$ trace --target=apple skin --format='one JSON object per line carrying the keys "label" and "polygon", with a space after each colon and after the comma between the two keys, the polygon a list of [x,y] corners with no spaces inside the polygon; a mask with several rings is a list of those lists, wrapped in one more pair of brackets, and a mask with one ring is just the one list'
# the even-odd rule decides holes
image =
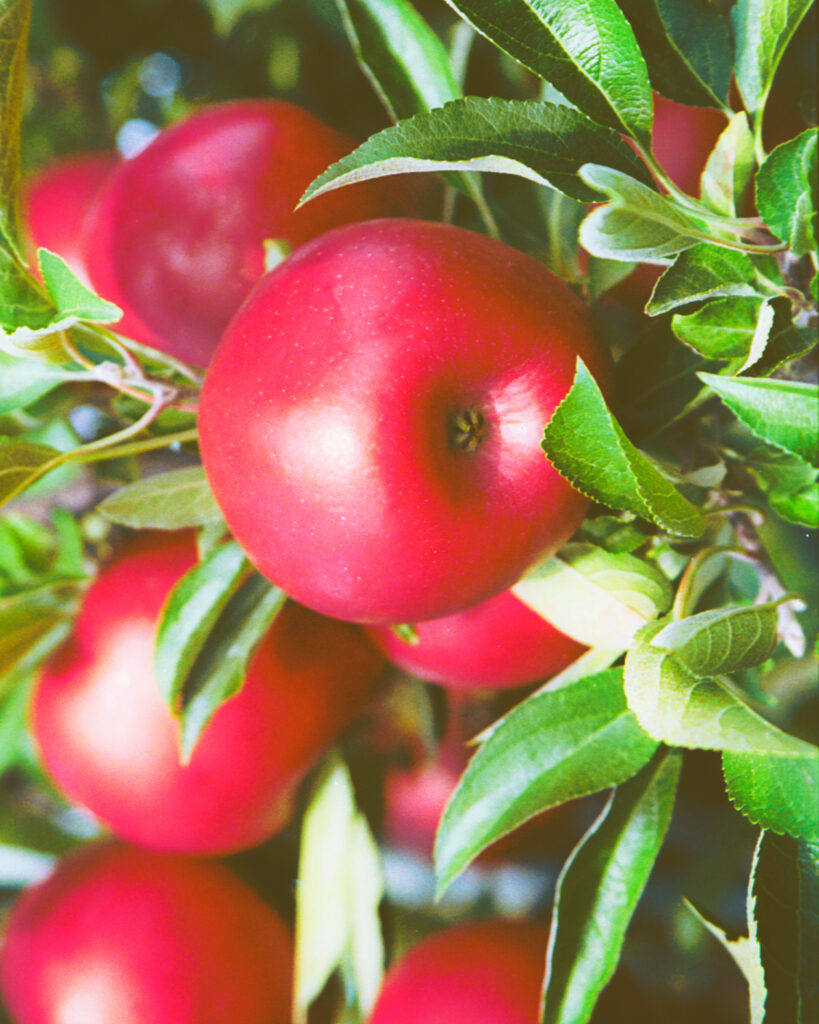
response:
{"label": "apple skin", "polygon": [[510,590],[450,616],[421,622],[416,627],[417,644],[405,642],[389,627],[379,626],[367,627],[368,634],[392,662],[404,670],[427,681],[441,684],[451,690],[473,690],[514,688],[545,680],[560,671],[582,654],[585,648],[560,632],[521,602]]}
{"label": "apple skin", "polygon": [[295,212],[294,207],[313,178],[356,146],[355,140],[335,131],[307,111],[286,102],[266,99],[230,102],[209,107],[165,129],[142,152],[123,163],[109,181],[93,211],[83,242],[83,253],[94,288],[125,311],[116,329],[140,342],[197,365],[206,365],[231,316],[264,271],[264,240],[284,239],[293,247],[332,228],[358,220],[409,213],[406,186],[380,182],[364,183],[322,198]]}
{"label": "apple skin", "polygon": [[546,929],[534,923],[493,920],[459,925],[436,933],[417,943],[388,971],[368,1024],[538,1024],[540,991],[545,969]]}
{"label": "apple skin", "polygon": [[291,934],[283,921],[257,894],[220,865],[103,842],[69,856],[46,881],[24,893],[8,917],[0,961],[0,987],[16,1024],[223,1024],[233,1020],[245,1024],[284,1024],[288,1022],[293,954]]}
{"label": "apple skin", "polygon": [[379,690],[387,665],[358,628],[324,618],[288,602],[251,660],[242,690],[220,707],[204,730],[188,764],[180,764],[176,724],[158,689],[153,670],[154,641],[161,610],[173,585],[196,561],[192,539],[173,535],[140,542],[103,570],[87,594],[72,638],[46,667],[33,696],[30,715],[33,734],[45,768],[64,794],[86,807],[118,836],[147,847],[188,853],[217,854],[257,845],[282,827],[289,818],[292,791],[312,764]]}
{"label": "apple skin", "polygon": [[652,149],[657,160],[674,183],[684,191],[692,195],[699,195],[700,179],[708,158],[721,133],[727,126],[726,115],[717,109],[679,104],[654,93],[654,121],[652,139]]}
{"label": "apple skin", "polygon": [[445,224],[397,219],[351,225],[309,242],[261,280],[232,321],[208,370],[200,401],[201,453],[210,484],[235,537],[262,573],[303,604],[342,619],[372,623],[413,622],[452,614],[510,587],[528,566],[566,541],[582,521],[588,502],[547,462],[540,445],[545,424],[572,384],[578,354],[604,385],[611,369],[608,354],[594,335],[586,310],[565,284],[529,257],[493,239]]}
{"label": "apple skin", "polygon": [[46,166],[25,182],[22,189],[23,218],[29,237],[29,259],[33,269],[37,271],[36,249],[42,247],[59,254],[86,283],[88,278],[82,253],[82,241],[91,210],[95,200],[120,160],[114,152],[90,152],[59,159]]}

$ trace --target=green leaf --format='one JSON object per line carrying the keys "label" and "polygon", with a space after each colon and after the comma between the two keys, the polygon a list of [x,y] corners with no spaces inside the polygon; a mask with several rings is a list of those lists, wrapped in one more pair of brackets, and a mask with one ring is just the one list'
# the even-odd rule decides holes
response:
{"label": "green leaf", "polygon": [[591,255],[588,260],[588,289],[591,302],[595,302],[601,297],[629,276],[638,264],[634,263],[616,260],[602,259]]}
{"label": "green leaf", "polygon": [[657,745],[640,730],[624,699],[621,669],[612,669],[533,696],[514,709],[497,725],[472,759],[444,813],[437,836],[435,856],[439,895],[482,849],[544,809],[625,781],[639,771],[650,759]]}
{"label": "green leaf", "polygon": [[807,839],[819,839],[819,823],[816,812],[819,801],[819,751],[805,743],[804,749],[786,754],[725,751],[722,756],[723,773],[729,798],[740,812],[752,822],[778,833],[784,833]]}
{"label": "green leaf", "polygon": [[533,100],[524,101],[467,97],[404,120],[373,136],[314,180],[302,198],[301,203],[343,185],[387,175],[423,171],[485,171],[517,175],[542,185],[547,184],[573,198],[586,202],[598,199],[598,193],[578,181],[577,170],[589,159],[613,165],[651,182],[642,164],[615,132],[602,127],[569,106]]}
{"label": "green leaf", "polygon": [[359,62],[385,106],[395,120],[433,109],[461,96],[461,90],[453,74],[447,53],[442,43],[423,18],[407,0],[337,0],[337,5]]}
{"label": "green leaf", "polygon": [[[43,586],[31,591],[0,598],[0,678],[16,670],[57,626],[71,618],[76,609],[76,587],[62,583]],[[30,671],[33,666],[25,661],[26,670]]]}
{"label": "green leaf", "polygon": [[652,114],[651,92],[646,65],[631,28],[614,0],[596,0],[592,3],[567,4],[561,0],[448,0],[450,4],[481,33],[532,71],[554,85],[568,100],[597,122],[626,133],[648,145],[650,141]]}
{"label": "green leaf", "polygon": [[694,905],[684,898],[683,903],[696,919],[723,947],[727,951],[741,971],[749,984],[750,1008],[750,1024],[763,1024],[765,996],[764,979],[758,944],[750,935],[731,938],[720,928],[705,917]]}
{"label": "green leaf", "polygon": [[784,241],[797,257],[817,250],[817,237],[819,225],[815,198],[817,191],[817,144],[819,129],[813,128],[774,149],[761,166],[756,177],[756,203],[760,213],[771,231]]}
{"label": "green leaf", "polygon": [[611,649],[626,650],[637,630],[667,610],[671,603],[671,590],[667,579],[653,566],[634,556],[624,553],[616,554],[591,545],[578,543],[564,546],[558,554],[539,564],[512,588],[518,598],[562,632],[583,644]]}
{"label": "green leaf", "polygon": [[221,513],[211,491],[202,467],[197,466],[153,475],[123,486],[103,500],[97,507],[97,511],[113,522],[137,529],[158,529],[173,530],[203,525],[221,521]]}
{"label": "green leaf", "polygon": [[811,0],[738,0],[731,12],[736,52],[735,75],[746,109],[752,114],[761,115],[777,68],[791,38],[811,5]]}
{"label": "green leaf", "polygon": [[0,349],[0,416],[24,407],[42,397],[60,384],[73,379],[82,379],[86,377],[85,373],[75,374],[52,363],[38,359],[8,354]]}
{"label": "green leaf", "polygon": [[730,672],[762,663],[770,657],[777,645],[777,602],[760,605],[718,608],[673,621],[664,627],[651,641],[652,646],[666,649],[675,655],[688,670],[699,677]]}
{"label": "green leaf", "polygon": [[671,820],[682,760],[678,752],[661,753],[635,778],[616,789],[605,808],[567,860],[557,882],[548,947],[542,1024],[582,1024],[589,1020],[600,993],[616,970],[629,924],[649,878]]}
{"label": "green leaf", "polygon": [[758,847],[752,878],[753,910],[766,987],[765,1020],[771,1024],[811,1024],[819,1018],[819,982],[816,969],[816,952],[819,947],[819,844],[800,841],[764,832]]}
{"label": "green leaf", "polygon": [[[23,106],[26,51],[31,11],[31,0],[4,0],[0,9],[0,136],[2,143],[0,150],[0,247],[20,252],[19,212],[18,204],[20,133]],[[2,287],[3,268],[0,263],[0,292],[4,291]]]}
{"label": "green leaf", "polygon": [[699,373],[700,377],[747,427],[768,443],[799,456],[814,466],[819,464],[819,389],[817,385],[794,381],[774,380],[766,378],[730,377]]}
{"label": "green leaf", "polygon": [[743,464],[752,474],[761,490],[766,493],[772,508],[786,520],[819,528],[819,469],[812,467],[800,457],[763,445],[746,452]]}
{"label": "green leaf", "polygon": [[754,264],[745,253],[731,250],[704,243],[680,254],[672,265],[660,278],[646,307],[647,315],[656,316],[683,305],[704,299],[722,296],[756,296]]}
{"label": "green leaf", "polygon": [[294,1022],[306,1022],[308,1010],[337,966],[344,968],[345,978],[353,982],[356,1004],[363,1015],[369,1016],[383,977],[384,949],[377,909],[383,893],[383,879],[378,850],[364,818],[357,809],[349,772],[339,757],[334,754],[327,758],[313,787],[303,821],[296,892],[296,936],[294,1002]]}
{"label": "green leaf", "polygon": [[671,323],[674,334],[691,348],[710,359],[729,359],[744,358],[748,355],[758,324],[761,309],[764,301],[761,296],[740,296],[713,300],[692,314],[674,314]]}
{"label": "green leaf", "polygon": [[66,320],[110,323],[120,319],[123,313],[116,305],[101,298],[83,284],[63,258],[44,248],[39,248],[37,253],[40,267],[46,289],[61,317]]}
{"label": "green leaf", "polygon": [[718,213],[733,217],[741,212],[742,201],[752,176],[755,164],[754,141],[746,113],[742,111],[733,116],[721,134],[706,164],[701,181],[701,194],[703,201]]}
{"label": "green leaf", "polygon": [[672,653],[651,643],[666,622],[648,624],[636,637],[625,661],[625,690],[629,707],[635,714],[642,728],[656,740],[672,745],[691,748],[781,755],[787,757],[817,756],[813,746],[782,732],[752,711],[734,691],[718,679],[697,677]]}
{"label": "green leaf", "polygon": [[240,690],[252,657],[286,600],[286,595],[255,572],[228,601],[185,680],[179,712],[182,761],[188,761],[203,730],[212,716],[225,701]]}
{"label": "green leaf", "polygon": [[684,4],[668,0],[617,0],[632,26],[645,59],[653,88],[662,95],[683,104],[702,106],[722,106],[726,100],[731,72],[733,55],[728,23],[723,14],[707,0],[689,0]]}
{"label": "green leaf", "polygon": [[158,630],[154,659],[154,666],[158,687],[173,711],[178,712],[186,679],[217,621],[228,602],[250,570],[250,565],[239,545],[233,541],[214,547],[206,557],[185,574],[173,588],[164,607]]}
{"label": "green leaf", "polygon": [[[780,330],[777,324],[778,315],[771,330],[771,335],[760,358],[752,364],[747,364],[740,373],[746,373],[752,370],[754,376],[760,377],[770,375],[781,366],[801,357],[814,349],[819,341],[819,337],[815,329],[810,327],[798,327],[789,322]],[[768,300],[771,304],[788,306],[788,301],[782,297]]]}
{"label": "green leaf", "polygon": [[592,210],[580,226],[580,242],[587,251],[596,257],[637,262],[660,260],[689,248],[714,234],[702,222],[695,219],[672,200],[620,170],[590,162],[583,165],[579,173],[580,177],[591,189],[609,196],[612,201]]}
{"label": "green leaf", "polygon": [[51,447],[23,440],[0,438],[0,503],[7,501],[25,489],[29,482],[38,477],[40,468],[59,456],[59,452]]}
{"label": "green leaf", "polygon": [[548,457],[563,476],[579,490],[601,503],[622,511],[631,511],[673,533],[685,536],[700,536],[705,526],[699,509],[682,496],[648,459],[632,445],[607,407],[598,386],[580,359],[572,389],[557,409],[545,430],[543,447]]}
{"label": "green leaf", "polygon": [[[438,37],[408,0],[336,0],[348,36],[359,63],[393,120],[405,118],[440,107],[451,100],[461,98],[462,90],[453,72],[447,51]],[[478,175],[465,173],[452,179],[452,184],[471,196],[481,210],[486,222],[495,226],[485,201]]]}

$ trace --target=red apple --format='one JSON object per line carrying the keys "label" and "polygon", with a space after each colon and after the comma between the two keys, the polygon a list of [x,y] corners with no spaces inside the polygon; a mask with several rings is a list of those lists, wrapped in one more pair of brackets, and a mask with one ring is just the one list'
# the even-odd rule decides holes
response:
{"label": "red apple", "polygon": [[423,679],[458,690],[514,688],[547,679],[563,669],[583,652],[584,647],[563,634],[517,599],[511,591],[505,592],[451,616],[421,622],[416,627],[417,643],[410,643],[400,638],[392,628],[381,626],[368,627],[369,635],[391,660],[401,668]]}
{"label": "red apple", "polygon": [[286,1024],[289,1018],[292,941],[287,925],[251,890],[220,865],[106,843],[82,850],[65,860],[50,878],[24,894],[9,915],[0,960],[0,987],[16,1024],[227,1024]]}
{"label": "red apple", "polygon": [[487,237],[449,225],[409,220],[380,220],[339,229],[305,245],[260,282],[231,323],[207,374],[200,405],[201,452],[210,483],[234,534],[261,572],[305,605],[340,618],[373,623],[412,622],[449,615],[510,587],[529,565],[567,540],[581,522],[589,502],[557,473],[540,449],[544,426],[572,384],[578,354],[604,383],[609,371],[609,356],[595,337],[586,310],[566,285],[530,257]]}
{"label": "red apple", "polygon": [[460,925],[435,933],[415,945],[387,973],[369,1024],[537,1024],[539,1017],[540,991],[545,968],[546,929],[533,923],[494,920]]}
{"label": "red apple", "polygon": [[72,156],[55,161],[42,169],[24,183],[22,191],[23,217],[31,244],[29,257],[32,267],[37,268],[36,249],[42,247],[59,254],[83,280],[88,280],[82,253],[82,239],[93,203],[118,162],[117,154],[106,152],[92,152]]}
{"label": "red apple", "polygon": [[[436,833],[445,809],[476,748],[469,745],[469,739],[481,729],[478,723],[489,724],[494,716],[489,708],[460,694],[448,697],[449,713],[447,731],[434,757],[415,764],[409,768],[391,768],[386,773],[384,783],[384,835],[390,844],[399,848],[408,848],[432,860]],[[556,832],[561,826],[561,815],[558,808],[551,808],[532,819],[491,845],[479,858],[479,862],[497,862],[535,858],[553,849]]]}
{"label": "red apple", "polygon": [[94,288],[125,311],[117,330],[137,340],[195,364],[206,365],[227,323],[264,269],[264,240],[283,239],[293,247],[333,227],[376,216],[409,212],[398,188],[391,183],[366,183],[327,197],[294,212],[300,196],[313,178],[356,146],[354,140],[331,129],[313,115],[293,104],[272,100],[245,100],[209,107],[162,131],[140,154],[122,163],[97,203],[84,242],[84,254]]}
{"label": "red apple", "polygon": [[173,586],[196,559],[191,538],[173,536],[140,544],[104,569],[87,594],[71,640],[46,669],[32,698],[32,730],[45,767],[61,790],[94,813],[119,836],[148,847],[186,852],[217,853],[254,846],[278,830],[288,819],[291,793],[310,766],[372,697],[382,682],[385,664],[360,631],[347,624],[328,620],[291,603],[284,607],[251,662],[242,690],[220,707],[204,730],[188,764],[181,764],[176,723],[158,689],[153,670],[154,641],[161,610]]}
{"label": "red apple", "polygon": [[720,135],[728,123],[725,114],[717,109],[684,105],[672,101],[654,93],[654,120],[652,140],[652,149],[657,160],[674,183],[685,192],[698,197],[700,189],[700,178],[708,158]]}

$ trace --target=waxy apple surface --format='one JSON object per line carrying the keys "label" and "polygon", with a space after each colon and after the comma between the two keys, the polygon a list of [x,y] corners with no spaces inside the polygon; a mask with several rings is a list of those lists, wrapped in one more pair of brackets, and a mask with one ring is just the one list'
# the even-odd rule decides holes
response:
{"label": "waxy apple surface", "polygon": [[583,646],[572,640],[526,606],[509,590],[451,616],[419,622],[416,627],[417,642],[411,643],[399,637],[392,628],[380,626],[368,627],[369,634],[389,658],[402,669],[428,681],[438,683],[452,690],[470,690],[514,688],[547,679],[563,669],[583,652]]}
{"label": "waxy apple surface", "polygon": [[30,261],[36,268],[36,249],[42,247],[60,255],[83,280],[87,280],[83,249],[83,238],[94,202],[118,163],[117,154],[106,152],[93,152],[74,155],[57,160],[41,169],[23,185],[22,194],[23,216],[30,244]]}
{"label": "waxy apple surface", "polygon": [[8,918],[0,961],[0,988],[16,1024],[227,1024],[288,1024],[293,952],[289,928],[252,890],[219,865],[107,843],[73,853],[46,881],[23,894]]}
{"label": "waxy apple surface", "polygon": [[537,1024],[539,1017],[540,990],[545,969],[546,928],[529,922],[485,921],[455,926],[433,934],[415,945],[387,973],[369,1024]]}
{"label": "waxy apple surface", "polygon": [[448,225],[396,218],[343,227],[305,245],[260,282],[230,324],[207,374],[200,405],[201,452],[207,475],[233,533],[262,573],[301,603],[339,618],[372,623],[410,622],[449,615],[510,587],[530,564],[568,539],[582,520],[588,501],[558,474],[541,451],[542,430],[572,384],[578,355],[604,383],[610,364],[581,303],[561,281],[527,255],[492,239]]}
{"label": "waxy apple surface", "polygon": [[188,763],[181,764],[178,727],[157,686],[153,666],[155,639],[161,611],[173,586],[196,561],[192,538],[174,536],[141,542],[104,569],[87,594],[72,638],[47,666],[32,698],[32,731],[46,769],[62,791],[94,813],[119,836],[147,847],[191,853],[222,853],[256,845],[284,826],[289,817],[292,790],[318,757],[377,692],[384,676],[385,661],[356,627],[324,618],[294,604],[286,604],[254,655],[241,690],[220,707],[205,728]]}
{"label": "waxy apple surface", "polygon": [[206,108],[162,131],[142,152],[121,164],[98,199],[83,243],[84,256],[94,288],[125,311],[116,329],[138,341],[195,364],[206,365],[228,321],[265,269],[264,241],[281,239],[294,246],[332,228],[359,220],[408,212],[405,194],[392,183],[366,183],[321,199],[296,212],[293,208],[312,179],[355,147],[356,141],[332,129],[306,110],[285,102],[265,99],[237,101]]}

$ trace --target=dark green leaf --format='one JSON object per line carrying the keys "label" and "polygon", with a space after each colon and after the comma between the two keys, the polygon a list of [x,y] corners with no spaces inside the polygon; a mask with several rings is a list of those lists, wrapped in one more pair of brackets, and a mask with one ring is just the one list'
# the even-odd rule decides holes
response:
{"label": "dark green leaf", "polygon": [[[753,372],[756,377],[768,376],[781,366],[801,357],[816,347],[819,337],[815,328],[807,327],[797,327],[790,323],[779,331],[775,322],[765,349],[758,361],[743,369],[741,373]],[[783,299],[772,299],[772,303],[787,302]]]}
{"label": "dark green leaf", "polygon": [[706,611],[674,621],[665,626],[651,641],[652,646],[664,648],[672,653],[694,674],[700,676],[728,673],[744,667],[760,664],[770,657],[777,645],[777,603],[763,605],[728,607]]}
{"label": "dark green leaf", "polygon": [[436,843],[436,870],[440,894],[481,850],[547,807],[623,782],[641,769],[650,759],[657,745],[644,734],[625,705],[621,669],[611,669],[552,690],[547,690],[526,700],[503,719],[472,759],[443,815]]}
{"label": "dark green leaf", "polygon": [[725,359],[746,358],[758,325],[760,311],[764,301],[761,296],[740,296],[711,301],[692,314],[675,314],[672,318],[672,330],[677,337],[696,351],[710,359]]}
{"label": "dark green leaf", "polygon": [[158,630],[154,661],[157,683],[165,699],[174,711],[178,710],[186,679],[216,622],[226,605],[250,570],[250,566],[241,548],[233,541],[213,548],[206,558],[187,572],[172,590],[165,605]]}
{"label": "dark green leaf", "polygon": [[[453,72],[447,52],[440,40],[408,0],[336,0],[349,39],[361,66],[394,121],[434,109],[462,96],[462,90]],[[452,183],[471,196],[478,205],[488,223],[493,224],[477,175],[465,173],[452,179]]]}
{"label": "dark green leaf", "polygon": [[777,447],[797,455],[813,465],[819,464],[819,388],[814,384],[765,378],[729,377],[700,373],[699,377],[710,387],[741,421],[759,437]]}
{"label": "dark green leaf", "polygon": [[0,503],[9,500],[24,489],[30,481],[39,475],[38,470],[60,454],[56,449],[43,445],[23,440],[0,438]]}
{"label": "dark green leaf", "polygon": [[720,136],[714,149],[708,159],[701,181],[701,197],[715,212],[733,217],[741,211],[742,201],[752,176],[755,163],[753,138],[746,113],[742,111],[734,115]]}
{"label": "dark green leaf", "polygon": [[777,832],[814,840],[819,839],[819,818],[816,813],[819,802],[819,751],[807,744],[803,744],[804,750],[782,753],[724,751],[722,758],[723,772],[729,797],[739,811],[753,823]]}
{"label": "dark green leaf", "polygon": [[764,832],[757,850],[752,877],[753,914],[760,949],[766,989],[765,1020],[768,1024],[813,1024],[819,1017],[819,973],[816,969],[816,958],[819,947],[819,845]]}
{"label": "dark green leaf", "polygon": [[683,104],[703,106],[720,106],[726,101],[733,57],[729,28],[723,13],[706,0],[689,0],[684,4],[669,0],[617,0],[633,28],[647,63],[652,87],[662,95]]}
{"label": "dark green leaf", "polygon": [[[20,169],[19,165],[20,131],[23,104],[26,51],[31,11],[31,0],[3,0],[0,10],[0,136],[2,143],[0,150],[0,248],[20,251],[19,212],[17,202]],[[3,268],[0,264],[0,282],[3,275]]]}
{"label": "dark green leaf", "polygon": [[433,109],[461,96],[461,90],[453,74],[445,48],[437,36],[408,0],[336,0],[345,26],[359,62],[377,93],[395,120]]}
{"label": "dark green leaf", "polygon": [[518,175],[540,184],[547,184],[573,198],[589,202],[600,196],[577,179],[577,171],[586,161],[601,161],[650,181],[642,164],[615,132],[597,125],[579,112],[567,106],[533,100],[522,101],[466,97],[426,113],[413,116],[371,137],[353,152],[330,167],[311,184],[302,198],[302,202],[349,183],[392,174],[426,171],[476,170]]}
{"label": "dark green leaf", "polygon": [[566,4],[558,0],[448,0],[476,29],[531,70],[555,86],[566,98],[599,123],[627,133],[648,145],[652,118],[651,95],[647,69],[631,28],[614,0],[597,0],[592,4]]}
{"label": "dark green leaf", "polygon": [[794,254],[798,256],[817,251],[817,228],[819,224],[816,205],[817,183],[817,144],[819,129],[813,128],[774,149],[762,165],[756,176],[756,202],[760,213],[771,231],[786,243]]}
{"label": "dark green leaf", "polygon": [[784,757],[815,757],[815,747],[781,731],[756,714],[731,688],[717,678],[702,678],[692,672],[672,653],[651,643],[667,623],[650,623],[641,630],[626,657],[625,668],[625,690],[629,706],[645,731],[655,739],[670,745],[691,748],[780,755]]}
{"label": "dark green leaf", "polygon": [[670,199],[621,171],[589,162],[580,169],[580,177],[591,189],[609,196],[612,201],[591,211],[581,225],[580,242],[587,251],[596,257],[638,262],[658,261],[696,245],[712,234],[703,222],[697,220]]}
{"label": "dark green leaf", "polygon": [[286,600],[285,594],[254,573],[227,602],[185,680],[179,712],[183,761],[189,759],[201,732],[221,704],[240,690],[251,658]]}
{"label": "dark green leaf", "polygon": [[746,109],[753,114],[762,111],[776,70],[790,40],[811,4],[811,0],[738,0],[731,12],[736,49],[735,75]]}
{"label": "dark green leaf", "polygon": [[552,463],[575,487],[601,503],[622,511],[630,511],[662,526],[665,530],[685,536],[699,536],[705,526],[699,509],[682,496],[648,459],[630,443],[606,405],[598,386],[585,366],[578,359],[578,368],[572,389],[555,412],[545,431],[543,448]]}
{"label": "dark green leaf", "polygon": [[106,498],[96,507],[110,521],[138,529],[159,529],[172,530],[197,526],[220,521],[221,515],[202,468],[198,466],[163,473],[144,478],[122,487]]}
{"label": "dark green leaf", "polygon": [[629,924],[652,871],[672,816],[682,759],[678,752],[659,753],[636,777],[617,788],[605,808],[568,859],[557,882],[548,948],[542,1024],[586,1024],[600,993],[615,972]]}
{"label": "dark green leaf", "polygon": [[765,492],[772,507],[785,519],[815,528],[819,527],[819,471],[797,456],[761,444],[745,454],[744,465],[753,475],[761,490]]}
{"label": "dark green leaf", "polygon": [[646,312],[651,316],[659,315],[677,307],[703,299],[721,296],[756,296],[754,265],[746,254],[704,243],[680,254],[672,265],[660,278],[646,307]]}
{"label": "dark green leaf", "polygon": [[588,260],[588,286],[590,301],[595,302],[601,297],[629,276],[637,265],[636,263],[616,260],[603,259],[591,255]]}
{"label": "dark green leaf", "polygon": [[17,668],[54,628],[71,617],[76,607],[76,587],[64,584],[54,584],[18,594],[0,598],[0,677]]}
{"label": "dark green leaf", "polygon": [[616,368],[616,396],[622,424],[630,436],[637,438],[649,436],[684,415],[706,390],[695,374],[695,370],[717,370],[720,363],[705,358],[677,340],[671,332],[669,323],[664,319],[651,322],[621,359]]}

